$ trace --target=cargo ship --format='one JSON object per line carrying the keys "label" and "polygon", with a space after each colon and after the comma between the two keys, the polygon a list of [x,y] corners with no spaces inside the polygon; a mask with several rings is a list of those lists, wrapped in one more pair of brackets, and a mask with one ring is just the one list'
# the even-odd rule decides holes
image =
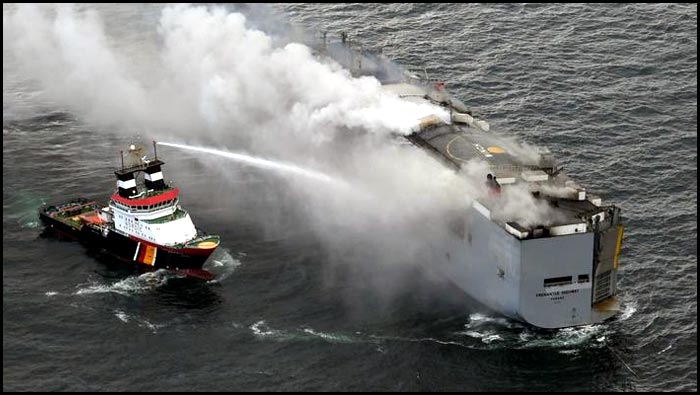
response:
{"label": "cargo ship", "polygon": [[[412,133],[397,138],[429,153],[439,161],[459,174],[464,174],[466,167],[483,169],[483,188],[468,199],[466,210],[454,214],[449,232],[451,236],[432,248],[435,252],[431,263],[424,265],[453,283],[466,294],[497,313],[542,328],[558,328],[600,323],[620,312],[617,283],[623,228],[620,208],[612,204],[604,204],[602,198],[591,193],[565,173],[547,148],[532,149],[491,131],[489,123],[473,114],[464,103],[449,93],[443,81],[431,78],[426,71],[412,71],[397,65],[378,52],[364,50],[343,33],[338,40],[329,39],[325,32],[310,43],[318,56],[331,58],[349,70],[354,77],[373,76],[379,80],[385,92],[410,101],[434,105],[438,112],[449,114],[449,120],[433,115],[420,119]],[[506,213],[503,198],[515,189],[524,190],[533,206],[544,208],[549,216],[526,221],[527,213]]]}
{"label": "cargo ship", "polygon": [[121,167],[115,172],[117,187],[106,206],[90,199],[80,198],[54,205],[45,205],[39,209],[39,217],[47,228],[76,239],[91,247],[106,251],[123,261],[133,263],[147,269],[168,269],[188,276],[209,280],[214,276],[201,268],[220,243],[219,236],[206,234],[196,228],[189,214],[179,203],[179,189],[165,183],[162,170],[164,162],[157,158],[156,145],[154,141],[154,158],[150,160],[143,154],[143,147],[131,145],[126,154],[122,151]]}

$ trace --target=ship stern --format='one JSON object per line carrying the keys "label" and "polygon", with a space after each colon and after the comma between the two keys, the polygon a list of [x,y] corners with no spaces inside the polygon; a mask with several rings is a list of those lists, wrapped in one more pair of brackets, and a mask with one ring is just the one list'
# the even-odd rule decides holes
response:
{"label": "ship stern", "polygon": [[617,296],[617,275],[623,228],[619,221],[619,210],[615,209],[613,214],[604,228],[600,225],[592,232],[571,234],[521,241],[521,264],[520,295],[518,314],[523,321],[542,328],[557,328],[600,323],[616,315],[620,310],[620,304]]}

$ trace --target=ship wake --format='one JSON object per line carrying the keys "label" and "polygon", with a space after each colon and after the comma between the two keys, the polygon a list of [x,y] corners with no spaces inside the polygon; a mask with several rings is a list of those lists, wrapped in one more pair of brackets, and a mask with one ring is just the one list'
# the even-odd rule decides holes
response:
{"label": "ship wake", "polygon": [[165,269],[160,269],[152,272],[147,272],[137,276],[130,276],[124,279],[111,284],[107,284],[93,281],[87,284],[78,285],[74,295],[86,295],[108,293],[114,293],[126,296],[130,296],[147,293],[165,285],[171,279],[181,277]]}

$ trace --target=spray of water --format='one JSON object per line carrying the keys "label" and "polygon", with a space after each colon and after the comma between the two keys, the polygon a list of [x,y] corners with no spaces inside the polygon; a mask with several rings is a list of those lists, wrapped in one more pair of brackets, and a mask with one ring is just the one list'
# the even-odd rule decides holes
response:
{"label": "spray of water", "polygon": [[340,184],[340,181],[320,172],[307,169],[291,164],[271,160],[243,154],[203,147],[199,147],[181,144],[162,142],[156,144],[192,151],[215,155],[227,158],[249,165],[266,169],[274,170],[310,178],[316,180],[334,184]]}

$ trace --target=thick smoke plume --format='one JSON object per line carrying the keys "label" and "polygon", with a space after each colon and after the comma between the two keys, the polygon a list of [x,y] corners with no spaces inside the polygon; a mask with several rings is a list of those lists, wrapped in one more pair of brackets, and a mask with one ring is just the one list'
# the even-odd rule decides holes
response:
{"label": "thick smoke plume", "polygon": [[[252,28],[244,15],[216,7],[175,5],[163,8],[151,42],[124,42],[106,32],[104,18],[98,11],[71,6],[22,5],[3,13],[3,50],[13,56],[22,71],[41,84],[45,97],[96,124],[131,134],[135,131],[158,140],[232,149],[313,169],[344,181],[351,189],[328,188],[311,179],[297,179],[290,175],[284,192],[306,216],[306,226],[314,230],[331,256],[330,261],[348,262],[378,287],[392,291],[388,281],[367,275],[377,265],[424,262],[429,252],[451,235],[448,222],[466,209],[471,199],[485,195],[484,176],[489,170],[478,164],[468,165],[463,172],[454,173],[415,147],[396,144],[396,135],[408,134],[421,117],[434,114],[449,122],[449,114],[439,107],[405,101],[382,90],[379,82],[373,77],[354,78],[333,61],[317,58],[309,47],[296,43],[279,44],[264,32]],[[527,223],[542,219],[544,214],[525,190],[505,203],[514,202],[513,216],[528,213]],[[227,181],[227,169],[218,168],[220,178]]]}

